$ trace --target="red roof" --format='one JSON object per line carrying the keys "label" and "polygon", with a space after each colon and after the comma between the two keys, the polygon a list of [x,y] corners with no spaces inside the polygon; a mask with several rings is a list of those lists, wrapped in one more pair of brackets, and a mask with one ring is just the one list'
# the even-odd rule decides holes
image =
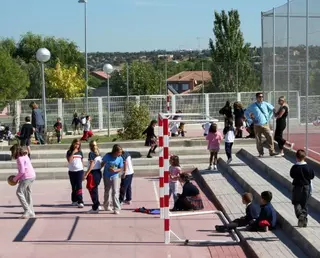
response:
{"label": "red roof", "polygon": [[102,71],[92,71],[91,74],[92,75],[101,79],[106,80],[111,77],[111,76]]}
{"label": "red roof", "polygon": [[198,81],[202,81],[202,75],[205,82],[211,80],[211,75],[209,71],[183,71],[167,79],[168,82],[187,81],[194,80]]}

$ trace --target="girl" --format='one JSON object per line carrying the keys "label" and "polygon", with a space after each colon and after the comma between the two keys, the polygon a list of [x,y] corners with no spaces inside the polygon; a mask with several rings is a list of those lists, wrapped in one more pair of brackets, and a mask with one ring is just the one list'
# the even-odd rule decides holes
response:
{"label": "girl", "polygon": [[181,171],[181,168],[179,162],[179,157],[175,155],[173,156],[171,156],[170,161],[169,174],[170,172],[169,190],[169,198],[170,198],[172,194],[175,203],[178,197],[177,195],[178,185],[178,179],[180,175]]}
{"label": "girl", "polygon": [[229,120],[229,121],[228,125],[224,128],[223,132],[225,139],[225,149],[228,160],[227,159],[227,164],[230,164],[232,160],[232,147],[234,142],[235,136],[234,128],[233,125],[232,120]]}
{"label": "girl", "polygon": [[30,218],[35,218],[35,214],[33,206],[32,198],[31,193],[31,186],[35,180],[36,176],[35,172],[30,160],[27,156],[28,152],[23,150],[17,143],[10,148],[12,158],[17,159],[18,173],[14,178],[13,181],[19,183],[16,193],[19,200],[23,208],[24,212],[21,218],[24,219]]}
{"label": "girl", "polygon": [[81,141],[89,141],[87,140],[93,136],[93,134],[91,128],[91,116],[86,116],[86,122],[83,127],[83,137],[82,135]]}
{"label": "girl", "polygon": [[237,102],[239,101],[235,102],[233,106],[234,110],[233,115],[234,113],[235,121],[235,125],[236,129],[235,138],[242,138],[242,132],[243,122],[245,121],[244,110],[242,105],[241,102]]}
{"label": "girl", "polygon": [[132,196],[132,191],[131,187],[134,170],[133,168],[131,156],[129,152],[123,150],[122,153],[121,157],[122,157],[124,163],[123,168],[123,174],[121,180],[120,190],[120,194],[119,199],[120,203],[124,203],[129,205],[131,204]]}
{"label": "girl", "polygon": [[112,152],[105,155],[102,160],[102,168],[104,165],[104,171],[103,176],[105,189],[104,194],[104,207],[106,211],[111,211],[110,203],[109,199],[110,195],[110,191],[112,188],[112,192],[113,208],[114,214],[118,214],[121,208],[119,200],[119,189],[120,179],[119,174],[123,167],[123,160],[121,156],[122,152],[122,148],[117,144],[112,147]]}
{"label": "girl", "polygon": [[[220,149],[220,144],[223,138],[222,134],[218,131],[217,130],[217,124],[214,124],[214,123],[210,126],[208,136],[207,134],[206,139],[208,142],[208,146],[207,148],[210,152],[210,158],[209,165],[208,169],[211,170],[212,168],[212,160],[213,162],[213,168],[216,172],[217,168],[217,156]],[[214,162],[213,160],[214,157]]]}
{"label": "girl", "polygon": [[68,151],[67,152],[66,156],[68,163],[68,172],[71,185],[72,189],[71,197],[73,206],[78,206],[78,208],[83,208],[84,206],[83,202],[82,189],[82,182],[84,171],[83,172],[84,167],[83,160],[83,154],[81,150],[81,144],[80,140],[76,139],[74,139]]}
{"label": "girl", "polygon": [[151,153],[155,153],[156,147],[157,149],[157,143],[156,145],[157,138],[155,134],[154,129],[157,123],[157,121],[156,120],[152,120],[147,128],[143,133],[143,135],[146,134],[145,146],[150,146],[150,148],[148,153],[147,158],[152,158]]}
{"label": "girl", "polygon": [[87,190],[88,188],[93,203],[92,208],[88,213],[98,213],[99,211],[100,205],[98,191],[98,187],[101,181],[102,176],[101,171],[102,156],[101,158],[100,153],[100,152],[96,141],[91,141],[89,145],[90,149],[89,155],[88,158],[88,169],[87,171],[84,175],[83,180],[87,179]]}
{"label": "girl", "polygon": [[57,118],[57,120],[55,124],[54,123],[54,128],[56,133],[57,141],[57,143],[61,143],[62,126],[61,119],[62,118]]}

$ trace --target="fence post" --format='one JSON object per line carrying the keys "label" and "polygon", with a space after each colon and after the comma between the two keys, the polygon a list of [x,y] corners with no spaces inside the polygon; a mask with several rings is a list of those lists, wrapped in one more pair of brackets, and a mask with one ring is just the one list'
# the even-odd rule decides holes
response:
{"label": "fence post", "polygon": [[136,96],[135,99],[136,105],[140,106],[140,96]]}
{"label": "fence post", "polygon": [[100,132],[102,129],[103,131],[103,104],[102,97],[98,97],[98,122]]}
{"label": "fence post", "polygon": [[301,125],[301,98],[299,90],[297,93],[297,116],[299,125]]}
{"label": "fence post", "polygon": [[14,120],[15,132],[19,132],[20,126],[21,109],[21,101],[15,101],[14,106],[15,104],[14,113]]}
{"label": "fence post", "polygon": [[241,102],[241,93],[239,91],[237,94],[237,101]]}
{"label": "fence post", "polygon": [[205,109],[206,119],[208,119],[210,115],[210,111],[209,100],[209,95],[207,92],[205,95]]}
{"label": "fence post", "polygon": [[176,97],[177,96],[173,95],[171,97],[171,106],[172,110],[171,111],[172,113],[176,113]]}
{"label": "fence post", "polygon": [[63,102],[62,98],[58,98],[57,100],[58,112],[58,117],[60,117],[62,121],[62,124],[64,120],[63,113]]}

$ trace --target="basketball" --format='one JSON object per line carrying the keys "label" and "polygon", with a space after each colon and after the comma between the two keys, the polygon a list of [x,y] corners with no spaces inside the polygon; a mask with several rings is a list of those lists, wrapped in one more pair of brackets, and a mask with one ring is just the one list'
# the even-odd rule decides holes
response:
{"label": "basketball", "polygon": [[8,177],[7,181],[9,185],[14,186],[18,183],[14,181],[13,180],[15,176],[13,175],[12,175]]}

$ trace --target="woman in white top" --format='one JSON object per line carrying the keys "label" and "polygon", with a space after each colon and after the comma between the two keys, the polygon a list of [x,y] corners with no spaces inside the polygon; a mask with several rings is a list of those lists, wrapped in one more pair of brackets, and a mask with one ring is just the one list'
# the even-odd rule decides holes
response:
{"label": "woman in white top", "polygon": [[121,156],[124,162],[124,169],[121,181],[120,190],[120,194],[119,199],[120,203],[131,204],[132,198],[132,187],[131,187],[134,171],[132,163],[132,160],[129,152],[123,150],[122,154]]}
{"label": "woman in white top", "polygon": [[89,212],[90,213],[98,213],[99,211],[100,205],[98,191],[98,187],[101,181],[102,176],[101,169],[102,158],[100,155],[99,149],[96,141],[92,140],[89,145],[90,149],[90,151],[88,159],[88,169],[86,173],[84,175],[83,180],[87,179],[87,190],[88,188],[93,203],[92,208]]}

